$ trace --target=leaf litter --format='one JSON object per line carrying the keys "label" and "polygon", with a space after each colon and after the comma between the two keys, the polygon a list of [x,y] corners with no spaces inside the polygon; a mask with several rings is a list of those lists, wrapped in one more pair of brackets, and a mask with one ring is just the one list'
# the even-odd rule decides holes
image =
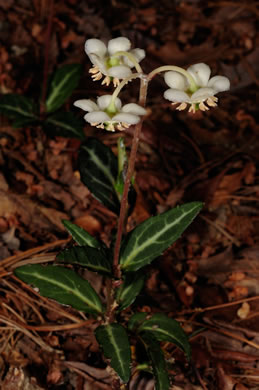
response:
{"label": "leaf litter", "polygon": [[[259,133],[256,121],[258,74],[257,30],[258,2],[234,1],[201,2],[163,0],[161,4],[153,0],[133,1],[129,4],[119,0],[109,3],[102,0],[83,2],[68,0],[54,2],[53,30],[50,43],[49,58],[49,71],[62,64],[74,62],[84,64],[85,72],[76,94],[94,96],[100,89],[85,77],[89,66],[84,59],[83,46],[85,39],[93,37],[104,39],[125,35],[147,51],[147,70],[168,63],[187,66],[197,62],[208,62],[214,71],[219,71],[231,79],[231,92],[223,95],[221,107],[204,114],[191,115],[171,111],[168,104],[160,98],[161,79],[156,79],[150,89],[149,106],[150,113],[143,127],[136,171],[137,204],[129,222],[130,229],[152,216],[180,203],[195,200],[206,202],[203,212],[185,234],[150,267],[144,293],[133,309],[151,312],[162,311],[181,321],[191,338],[193,353],[192,367],[187,367],[180,352],[166,343],[163,348],[170,365],[170,372],[174,378],[173,390],[230,390],[259,389],[259,341],[258,196],[259,192],[258,175]],[[17,264],[53,262],[58,251],[69,243],[60,219],[69,219],[108,243],[116,222],[114,216],[95,200],[80,181],[76,163],[79,142],[61,137],[46,139],[37,126],[14,130],[5,118],[1,117],[0,142],[0,266],[2,303],[0,308],[1,336],[1,386],[7,390],[20,387],[26,389],[110,389],[110,380],[93,334],[97,324],[82,314],[42,297],[35,291],[12,276],[12,270]],[[49,1],[32,1],[0,1],[0,93],[29,94],[37,101],[41,87],[42,70]],[[154,384],[149,375],[135,371],[129,389],[140,390],[153,390]],[[116,150],[117,135],[95,132],[86,124],[84,134],[98,138]],[[126,143],[130,147],[132,132],[131,128],[125,133]],[[93,277],[92,281],[102,292],[102,280]]]}

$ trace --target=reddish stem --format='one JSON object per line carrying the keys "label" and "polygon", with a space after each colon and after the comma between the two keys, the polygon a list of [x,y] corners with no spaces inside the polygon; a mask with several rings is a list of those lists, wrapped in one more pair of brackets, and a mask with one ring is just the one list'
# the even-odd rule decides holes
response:
{"label": "reddish stem", "polygon": [[49,0],[49,10],[48,21],[45,39],[44,61],[43,76],[42,92],[40,110],[40,114],[43,115],[45,111],[45,102],[47,91],[48,72],[49,66],[49,56],[50,42],[52,29],[54,12],[54,0]]}
{"label": "reddish stem", "polygon": [[[121,273],[119,265],[119,258],[121,242],[124,229],[128,205],[128,194],[130,186],[132,176],[133,176],[138,146],[142,125],[143,119],[136,125],[132,144],[131,151],[129,161],[126,178],[125,180],[123,193],[121,201],[120,209],[120,213],[118,223],[117,233],[114,250],[114,257],[113,262],[114,274],[116,278],[121,278]],[[148,79],[141,79],[140,93],[139,98],[139,104],[145,108],[148,83]]]}

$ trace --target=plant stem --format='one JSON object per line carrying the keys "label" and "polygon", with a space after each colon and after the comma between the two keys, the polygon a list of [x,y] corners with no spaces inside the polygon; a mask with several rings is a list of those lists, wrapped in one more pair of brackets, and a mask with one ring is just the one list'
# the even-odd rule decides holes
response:
{"label": "plant stem", "polygon": [[40,114],[43,115],[45,111],[45,102],[47,91],[48,70],[49,66],[49,55],[50,41],[52,29],[54,10],[54,0],[49,0],[49,8],[48,21],[45,39],[44,61],[43,76],[42,92],[40,108]]}
{"label": "plant stem", "polygon": [[[143,119],[136,125],[132,143],[131,150],[127,172],[121,201],[120,210],[120,216],[119,214],[117,233],[114,250],[114,256],[113,263],[114,273],[115,277],[119,279],[121,277],[121,273],[119,265],[119,258],[122,236],[124,229],[125,222],[127,211],[128,199],[128,195],[131,179],[133,175],[134,171],[135,164],[137,151],[142,127]],[[139,105],[145,107],[147,93],[148,81],[145,75],[141,79],[139,99]]]}
{"label": "plant stem", "polygon": [[[130,81],[134,80],[132,79],[140,78],[142,74],[140,73],[134,73],[127,78],[120,82],[121,83],[117,86],[112,95],[111,101],[108,107],[107,106],[108,111],[110,106],[111,108],[112,110],[115,104],[115,101],[123,87]],[[115,111],[116,113],[116,108]]]}
{"label": "plant stem", "polygon": [[106,303],[107,307],[106,312],[106,322],[108,319],[108,322],[112,322],[112,315],[111,311],[113,298],[113,294],[112,281],[110,278],[106,278],[106,292],[107,298]]}

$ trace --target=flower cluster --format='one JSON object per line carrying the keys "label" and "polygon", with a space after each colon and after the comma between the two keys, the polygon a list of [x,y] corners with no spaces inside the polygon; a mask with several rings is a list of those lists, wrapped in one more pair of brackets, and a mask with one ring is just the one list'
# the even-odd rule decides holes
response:
{"label": "flower cluster", "polygon": [[138,48],[131,50],[131,42],[126,37],[119,37],[109,41],[107,47],[100,39],[88,39],[85,44],[85,50],[91,61],[93,66],[90,70],[90,72],[94,81],[99,80],[104,76],[103,84],[109,85],[111,80],[112,80],[115,87],[119,84],[119,80],[127,78],[132,74],[131,69],[145,57],[145,51]]}
{"label": "flower cluster", "polygon": [[218,98],[214,96],[219,92],[229,90],[230,84],[228,78],[221,76],[215,76],[210,79],[211,70],[209,66],[203,63],[199,63],[189,67],[187,70],[187,76],[190,76],[191,80],[194,81],[194,88],[191,87],[188,77],[176,71],[169,71],[165,73],[164,77],[166,84],[171,88],[164,91],[164,97],[175,104],[181,103],[177,108],[177,110],[184,110],[190,103],[189,112],[195,113],[197,109],[204,111],[208,110],[211,107],[217,106]]}
{"label": "flower cluster", "polygon": [[[226,77],[218,75],[210,78],[211,70],[209,66],[203,63],[194,64],[186,70],[177,66],[169,65],[160,67],[152,71],[149,75],[143,75],[142,70],[139,63],[145,56],[145,51],[138,48],[131,50],[131,43],[126,37],[120,37],[109,40],[107,47],[100,39],[88,39],[85,44],[85,50],[93,65],[90,72],[94,81],[99,80],[104,76],[102,83],[108,86],[112,79],[114,86],[117,87],[112,95],[105,95],[98,98],[96,103],[88,99],[77,100],[74,105],[88,112],[83,118],[92,125],[109,131],[124,130],[132,125],[136,124],[140,121],[140,117],[146,114],[146,110],[142,107],[134,103],[126,104],[123,107],[118,95],[126,83],[134,78],[140,78],[143,76],[148,83],[157,73],[165,72],[164,77],[165,82],[170,88],[164,92],[164,98],[172,102],[172,105],[177,105],[177,110],[183,110],[189,106],[189,112],[195,113],[198,110],[205,111],[212,107],[217,106],[218,97],[214,96],[220,92],[229,90],[230,86],[230,82]],[[135,66],[136,72],[133,74],[131,69]]]}
{"label": "flower cluster", "polygon": [[137,124],[140,120],[140,116],[145,115],[147,111],[142,107],[134,103],[130,103],[123,106],[120,99],[116,98],[113,104],[112,95],[104,95],[97,98],[97,104],[91,100],[87,99],[77,100],[79,101],[74,102],[74,105],[88,112],[83,118],[93,126],[110,131],[120,130],[124,130],[130,126]]}

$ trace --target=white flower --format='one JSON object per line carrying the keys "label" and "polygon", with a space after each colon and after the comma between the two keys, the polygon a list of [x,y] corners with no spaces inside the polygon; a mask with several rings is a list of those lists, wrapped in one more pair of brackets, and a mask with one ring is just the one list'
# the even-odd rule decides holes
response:
{"label": "white flower", "polygon": [[120,130],[124,130],[132,125],[137,124],[140,120],[140,116],[146,114],[146,110],[142,107],[137,104],[133,103],[127,104],[123,106],[120,99],[118,98],[115,99],[114,105],[111,104],[112,95],[104,95],[97,98],[97,104],[91,100],[87,99],[77,100],[74,105],[88,112],[83,118],[93,126],[111,131]]}
{"label": "white flower", "polygon": [[130,51],[131,43],[126,37],[119,37],[109,41],[107,47],[100,39],[88,39],[85,43],[85,50],[93,65],[89,72],[92,73],[92,77],[94,81],[99,80],[104,76],[103,84],[109,85],[112,79],[114,86],[118,85],[120,79],[124,79],[128,77],[132,74],[131,69],[134,65],[127,56],[116,56],[116,53],[121,52],[128,52],[130,56],[134,56],[136,62],[139,63],[145,56],[145,51],[138,48],[131,50]]}
{"label": "white flower", "polygon": [[209,66],[203,63],[199,63],[189,67],[187,71],[192,77],[196,85],[196,90],[190,89],[190,84],[187,77],[175,71],[170,71],[165,73],[164,77],[166,84],[171,88],[164,92],[164,97],[173,102],[172,104],[182,103],[177,108],[177,110],[183,110],[190,104],[189,112],[195,113],[198,108],[203,111],[207,110],[211,107],[217,106],[218,98],[214,96],[219,92],[229,90],[230,84],[228,78],[221,76],[215,76],[210,79],[211,70]]}

